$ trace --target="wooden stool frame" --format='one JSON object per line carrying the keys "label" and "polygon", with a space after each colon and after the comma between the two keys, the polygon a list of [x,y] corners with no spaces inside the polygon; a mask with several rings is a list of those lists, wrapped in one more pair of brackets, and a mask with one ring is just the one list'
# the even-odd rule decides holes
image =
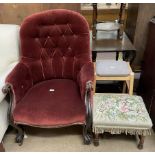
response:
{"label": "wooden stool frame", "polygon": [[[94,82],[94,94],[96,90],[96,81],[124,81],[123,88],[122,94],[123,93],[127,92],[126,91],[126,85],[128,89],[128,93],[131,95],[133,95],[133,91],[134,79],[134,73],[131,68],[129,63],[128,61],[128,66],[130,73],[129,75],[125,76],[100,76],[96,75],[96,71],[95,73]],[[94,70],[96,70],[96,65],[94,62]]]}

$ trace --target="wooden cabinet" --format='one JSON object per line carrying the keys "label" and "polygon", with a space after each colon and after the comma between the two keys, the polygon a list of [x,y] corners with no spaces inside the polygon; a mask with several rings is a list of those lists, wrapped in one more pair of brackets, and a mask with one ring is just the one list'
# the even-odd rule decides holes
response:
{"label": "wooden cabinet", "polygon": [[155,3],[129,3],[128,6],[127,15],[126,26],[125,31],[129,38],[132,42],[135,47],[137,52],[136,53],[136,57],[133,63],[134,66],[141,66],[143,58],[146,45],[148,32],[148,27],[150,19],[155,15]]}
{"label": "wooden cabinet", "polygon": [[142,67],[142,71],[139,86],[139,91],[143,98],[150,115],[151,118],[153,122],[155,128],[155,17],[151,19],[149,23],[149,29],[147,39],[146,48],[144,54]]}

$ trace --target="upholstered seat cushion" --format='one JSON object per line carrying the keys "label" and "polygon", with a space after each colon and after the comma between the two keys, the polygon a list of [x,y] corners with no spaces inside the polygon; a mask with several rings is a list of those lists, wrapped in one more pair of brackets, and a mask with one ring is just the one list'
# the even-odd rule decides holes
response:
{"label": "upholstered seat cushion", "polygon": [[13,113],[13,116],[16,123],[33,125],[34,126],[42,126],[47,127],[56,126],[71,125],[75,123],[78,124],[83,124],[85,120],[85,106],[82,100],[81,99],[79,89],[77,85],[73,80],[65,79],[53,79],[51,80],[45,81],[35,85],[35,86],[31,88],[19,103],[18,102]]}
{"label": "upholstered seat cushion", "polygon": [[127,62],[119,60],[120,61],[112,60],[97,60],[96,63],[96,74],[99,76],[126,76],[130,74],[130,70],[129,70]]}
{"label": "upholstered seat cushion", "polygon": [[131,96],[126,94],[95,94],[94,97],[93,121],[93,128],[95,132],[104,132],[108,131],[112,133],[119,133],[123,132],[132,134],[136,134],[136,133],[145,135],[148,134],[152,126],[152,122],[147,111],[143,101],[141,97],[139,96],[134,96],[136,95]]}

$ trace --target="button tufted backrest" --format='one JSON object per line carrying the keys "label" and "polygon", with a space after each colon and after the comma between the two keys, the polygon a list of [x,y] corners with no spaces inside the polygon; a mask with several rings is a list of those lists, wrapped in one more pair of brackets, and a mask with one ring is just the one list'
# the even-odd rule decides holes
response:
{"label": "button tufted backrest", "polygon": [[79,13],[67,10],[59,9],[57,10],[52,10],[39,13],[33,15],[26,18],[21,26],[20,34],[21,40],[21,50],[22,54],[21,61],[27,65],[30,70],[34,83],[41,81],[46,80],[53,78],[66,78],[75,79],[79,71],[84,64],[91,61],[90,47],[89,40],[89,29],[88,24],[84,18]]}

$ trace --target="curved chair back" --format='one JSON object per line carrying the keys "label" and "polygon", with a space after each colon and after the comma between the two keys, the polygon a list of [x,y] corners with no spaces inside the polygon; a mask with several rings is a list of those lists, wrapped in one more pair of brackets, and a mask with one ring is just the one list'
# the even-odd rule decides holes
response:
{"label": "curved chair back", "polygon": [[39,13],[33,15],[26,18],[21,26],[21,30],[20,32],[21,42],[22,62],[26,64],[29,68],[33,79],[33,83],[35,83],[53,78],[64,78],[75,79],[82,65],[87,62],[91,61],[90,53],[89,32],[89,28],[87,23],[85,19],[78,13],[67,10],[60,9],[56,10],[52,10]]}

